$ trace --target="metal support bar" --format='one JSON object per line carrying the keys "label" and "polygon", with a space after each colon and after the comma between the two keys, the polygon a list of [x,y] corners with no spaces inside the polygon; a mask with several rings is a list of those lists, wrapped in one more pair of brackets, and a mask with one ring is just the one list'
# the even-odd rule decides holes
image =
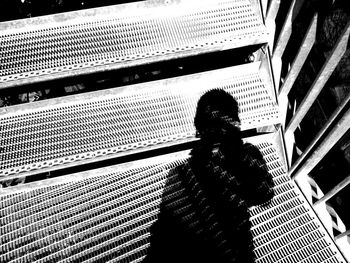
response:
{"label": "metal support bar", "polygon": [[262,13],[264,18],[265,19],[266,19],[268,4],[268,0],[261,0]]}
{"label": "metal support bar", "polygon": [[346,98],[343,101],[337,108],[332,115],[328,120],[321,130],[316,136],[313,140],[308,146],[304,152],[296,161],[292,166],[289,172],[289,175],[292,175],[295,170],[297,170],[297,169],[300,164],[311,151],[314,147],[321,137],[323,137],[325,133],[334,122],[337,117],[340,113],[340,112],[344,111],[345,107],[350,103],[350,94],[348,94]]}
{"label": "metal support bar", "polygon": [[[308,174],[323,158],[328,152],[338,141],[346,132],[349,128],[350,118],[350,109],[349,108],[339,121],[337,125],[333,128],[321,144],[315,149],[310,157],[306,161],[297,171],[292,177],[296,178],[302,174]],[[298,164],[294,164],[289,174],[295,170],[295,167],[298,167]],[[306,151],[309,152],[310,150]]]}
{"label": "metal support bar", "polygon": [[293,0],[291,4],[285,21],[281,31],[279,35],[278,40],[276,44],[275,49],[273,53],[273,57],[281,57],[283,54],[286,46],[289,40],[292,33],[292,24],[295,18],[299,12],[301,7],[303,4],[304,0]]}
{"label": "metal support bar", "polygon": [[284,94],[288,95],[301,69],[304,64],[307,57],[316,40],[316,32],[317,26],[318,16],[319,15],[315,14],[310,24],[306,34],[304,38],[296,56],[280,90],[279,95]]}
{"label": "metal support bar", "polygon": [[275,20],[277,14],[280,6],[280,2],[282,1],[278,0],[272,0],[270,3],[267,11],[266,20]]}
{"label": "metal support bar", "polygon": [[265,23],[270,35],[268,42],[271,51],[271,53],[273,49],[275,30],[276,26],[275,19],[277,15],[280,5],[280,0],[272,0],[269,5],[268,7]]}
{"label": "metal support bar", "polygon": [[342,181],[333,188],[328,192],[320,199],[316,202],[315,202],[314,206],[317,206],[327,201],[344,188],[348,185],[350,184],[350,175],[349,175]]}
{"label": "metal support bar", "polygon": [[341,59],[347,48],[348,41],[350,32],[350,21],[346,26],[341,36],[337,42],[330,55],[317,76],[309,91],[301,103],[297,110],[295,114],[289,123],[286,129],[286,132],[294,132],[296,128],[300,123],[316,99],[319,94]]}
{"label": "metal support bar", "polygon": [[337,240],[345,236],[349,236],[350,234],[350,230],[349,230],[345,231],[345,232],[338,235],[333,239]]}

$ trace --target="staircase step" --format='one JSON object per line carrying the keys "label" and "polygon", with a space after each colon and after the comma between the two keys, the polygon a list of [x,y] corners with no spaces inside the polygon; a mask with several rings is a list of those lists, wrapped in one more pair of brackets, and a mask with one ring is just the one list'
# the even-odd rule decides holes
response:
{"label": "staircase step", "polygon": [[248,64],[173,78],[70,96],[9,107],[0,109],[0,121],[3,127],[0,131],[1,149],[0,180],[5,178],[29,175],[108,159],[149,150],[183,143],[195,140],[195,130],[193,122],[197,102],[199,98],[205,91],[215,88],[223,88],[237,98],[241,110],[240,115],[243,130],[280,123],[279,113],[273,86],[268,80],[270,76],[266,76],[265,62],[255,62]]}
{"label": "staircase step", "polygon": [[161,61],[258,44],[267,43],[268,34],[263,22],[258,1],[240,0],[200,0],[189,1],[182,0],[178,1],[146,1],[96,8],[0,23],[0,37],[1,41],[0,60],[0,89],[5,88],[68,77],[73,77]]}
{"label": "staircase step", "polygon": [[[155,222],[165,185],[173,187],[171,193],[175,206],[179,198],[185,198],[181,187],[176,186],[177,178],[169,175],[170,170],[187,159],[189,152],[184,151],[84,172],[6,188],[0,190],[1,208],[0,206],[2,242],[0,257],[0,262],[40,260],[53,262],[59,260],[63,262],[80,261],[87,257],[91,262],[108,261],[140,262],[147,252],[150,226]],[[252,207],[250,211],[257,262],[342,262],[346,262],[329,236],[307,201],[296,185],[286,174],[286,161],[281,150],[283,146],[280,132],[244,139],[256,145],[262,152],[275,182],[275,197],[269,205]],[[186,217],[186,207],[180,207],[179,211]]]}

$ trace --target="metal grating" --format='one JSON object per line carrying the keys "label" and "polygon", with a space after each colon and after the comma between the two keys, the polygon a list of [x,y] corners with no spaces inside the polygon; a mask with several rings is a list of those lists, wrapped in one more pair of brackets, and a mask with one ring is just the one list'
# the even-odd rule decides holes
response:
{"label": "metal grating", "polygon": [[[169,170],[184,161],[189,152],[182,152],[135,162],[81,173],[44,181],[1,190],[0,194],[1,204],[1,233],[0,262],[29,262],[33,261],[44,262],[80,262],[86,260],[92,262],[140,262],[147,252],[150,225],[156,220],[161,197],[166,180],[172,181],[173,190],[172,197],[176,202],[177,198],[184,198],[175,178],[168,178]],[[251,216],[257,262],[299,263],[330,262],[337,263],[345,261],[295,184],[287,175],[276,144],[281,143],[269,134],[247,140],[258,145],[263,154],[274,180],[276,196],[268,207],[252,207]],[[178,209],[186,216],[186,207]]]}
{"label": "metal grating", "polygon": [[0,143],[2,147],[0,153],[0,177],[46,171],[61,167],[108,158],[165,145],[180,143],[194,139],[195,132],[193,121],[197,102],[202,93],[213,88],[220,88],[224,89],[236,97],[239,102],[241,111],[242,129],[246,129],[279,123],[279,112],[275,99],[271,94],[273,87],[269,87],[261,78],[259,71],[260,62],[186,76],[90,93],[38,102],[31,104],[21,105],[0,109],[0,121],[2,125],[0,132]]}
{"label": "metal grating", "polygon": [[24,84],[82,74],[86,74],[146,63],[182,57],[267,42],[267,32],[259,15],[259,5],[252,4],[249,0],[220,0],[202,1],[167,1],[163,3],[152,1],[119,5],[28,19],[11,22],[0,23],[0,40],[1,44],[0,55],[0,88]]}

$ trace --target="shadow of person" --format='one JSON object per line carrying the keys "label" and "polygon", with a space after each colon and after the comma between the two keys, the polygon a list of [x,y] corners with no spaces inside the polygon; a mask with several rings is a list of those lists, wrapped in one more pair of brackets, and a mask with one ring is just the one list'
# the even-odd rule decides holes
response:
{"label": "shadow of person", "polygon": [[248,143],[243,143],[239,127],[238,104],[231,95],[222,90],[212,90],[203,95],[198,103],[195,124],[200,140],[192,150],[190,156],[170,171],[168,175],[164,190],[158,219],[151,228],[150,248],[144,262],[240,262],[248,263],[254,261],[252,234],[250,233],[251,224],[249,220],[249,206],[267,204],[273,196],[273,181],[262,155],[256,146]]}

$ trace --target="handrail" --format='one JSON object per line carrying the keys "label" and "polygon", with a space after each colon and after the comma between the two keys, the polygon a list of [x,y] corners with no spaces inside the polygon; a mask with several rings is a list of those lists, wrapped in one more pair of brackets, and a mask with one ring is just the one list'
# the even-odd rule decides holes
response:
{"label": "handrail", "polygon": [[281,87],[279,93],[280,97],[282,95],[288,95],[288,94],[292,87],[300,71],[306,60],[308,55],[310,52],[316,40],[316,34],[318,19],[318,14],[316,13],[313,18],[310,24],[306,34],[304,38],[296,56],[293,62],[292,63],[290,70],[289,70]]}
{"label": "handrail", "polygon": [[306,95],[303,100],[298,107],[296,112],[291,120],[287,126],[286,132],[293,132],[302,120],[316,99],[319,94],[341,59],[347,48],[349,38],[350,30],[350,23],[349,21],[337,42],[330,55],[320,71],[316,77],[314,82]]}
{"label": "handrail", "polygon": [[273,53],[273,57],[280,57],[282,56],[288,42],[292,33],[292,24],[296,16],[300,10],[304,0],[293,0],[291,4],[286,18],[282,29],[280,33],[275,47]]}
{"label": "handrail", "polygon": [[[306,158],[314,149],[315,145],[320,141],[321,137],[324,137],[330,126],[336,126],[335,123],[336,118],[337,118],[342,111],[344,111],[345,107],[350,103],[350,94],[348,94],[348,95],[343,101],[337,108],[329,119],[312,141],[308,146],[301,156],[296,160],[292,166],[289,171],[289,175],[291,175],[292,176],[294,172],[298,169],[300,165]],[[295,178],[298,175],[294,175]]]}
{"label": "handrail", "polygon": [[[291,41],[292,28],[294,23],[295,14],[299,12],[304,1],[292,0],[286,16],[284,19],[282,28],[273,47],[273,43],[269,42],[271,48],[272,46],[272,62],[276,84],[281,86],[277,89],[279,104],[284,118],[286,118],[288,109],[294,111],[289,123],[283,123],[287,126],[284,131],[287,153],[291,155],[287,159],[292,160],[292,151],[295,146],[294,132],[300,124],[316,100],[337,66],[344,55],[348,47],[350,32],[350,21],[345,21],[345,26],[332,49],[328,54],[325,62],[317,74],[306,94],[302,99],[300,104],[296,106],[291,106],[289,94],[293,86],[304,66],[308,58],[311,51],[315,47],[320,22],[322,22],[321,13],[315,12],[308,25],[305,25],[306,33],[303,37],[298,50],[294,58],[288,62],[284,60],[283,55],[286,49],[290,48],[287,42]],[[309,187],[304,188],[303,182],[308,182],[309,173],[344,136],[349,129],[350,117],[350,93],[340,103],[315,137],[297,159],[291,163],[291,167],[288,173],[301,187],[303,191],[308,191]],[[314,207],[321,218],[324,214],[323,208],[327,207],[322,205],[340,191],[350,185],[350,174],[313,204],[313,200],[310,198],[310,203]],[[275,21],[268,21],[268,17],[275,19],[280,7],[280,1],[270,1],[269,11],[266,19],[269,32],[274,31]],[[337,242],[337,245],[349,259],[349,242]],[[335,242],[345,236],[350,235],[350,230],[342,229],[343,233],[336,236],[333,232],[329,232]],[[283,80],[281,81],[281,71],[282,67],[288,68]],[[325,225],[330,224],[326,219],[322,219]],[[311,198],[312,193],[305,193]],[[328,225],[331,230],[334,225]],[[335,223],[332,224],[344,224],[339,222]]]}
{"label": "handrail", "polygon": [[308,174],[322,159],[328,152],[343,136],[349,128],[350,118],[350,108],[342,117],[337,124],[326,137],[321,143],[312,153],[301,167],[298,167],[297,172],[292,177],[296,178],[302,174]]}

